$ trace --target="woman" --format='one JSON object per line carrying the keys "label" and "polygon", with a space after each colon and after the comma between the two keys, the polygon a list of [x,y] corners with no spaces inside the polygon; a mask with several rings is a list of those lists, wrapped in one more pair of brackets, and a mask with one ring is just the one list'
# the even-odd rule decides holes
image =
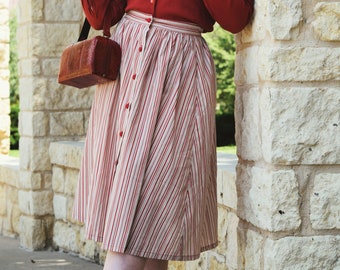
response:
{"label": "woman", "polygon": [[102,248],[108,250],[104,270],[167,269],[168,260],[192,260],[198,258],[201,252],[216,247],[217,241],[215,110],[215,77],[213,60],[201,33],[212,31],[215,20],[226,30],[236,33],[244,28],[253,13],[253,0],[82,0],[84,11],[91,25],[109,35],[109,27],[119,22],[111,37],[122,46],[122,61],[119,78],[115,82],[99,85],[95,94],[85,146],[73,216],[86,224],[86,237],[102,243]]}

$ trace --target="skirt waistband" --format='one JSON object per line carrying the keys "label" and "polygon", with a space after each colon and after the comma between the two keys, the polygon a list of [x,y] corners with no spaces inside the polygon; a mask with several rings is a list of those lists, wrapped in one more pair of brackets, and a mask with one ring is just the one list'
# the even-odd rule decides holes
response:
{"label": "skirt waistband", "polygon": [[125,18],[129,20],[133,21],[147,25],[149,25],[149,27],[155,27],[165,29],[169,31],[179,32],[180,33],[199,36],[202,34],[203,30],[202,28],[195,24],[183,22],[179,22],[175,21],[156,18],[154,17],[150,14],[143,13],[138,11],[129,11],[129,12],[125,14]]}

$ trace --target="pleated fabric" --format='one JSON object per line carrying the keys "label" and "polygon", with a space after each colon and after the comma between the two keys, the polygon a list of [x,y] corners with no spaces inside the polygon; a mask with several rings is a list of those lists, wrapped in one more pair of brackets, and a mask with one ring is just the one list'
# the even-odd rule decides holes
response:
{"label": "pleated fabric", "polygon": [[201,252],[217,246],[216,146],[215,131],[215,91],[216,87],[214,65],[210,52],[201,34],[201,29],[195,25],[156,19],[150,15],[132,11],[125,15],[118,25],[112,37],[122,47],[122,61],[119,80],[98,86],[93,102],[80,173],[74,208],[74,218],[85,223],[87,238],[101,242],[103,249],[149,258],[168,260],[192,260],[198,258]]}

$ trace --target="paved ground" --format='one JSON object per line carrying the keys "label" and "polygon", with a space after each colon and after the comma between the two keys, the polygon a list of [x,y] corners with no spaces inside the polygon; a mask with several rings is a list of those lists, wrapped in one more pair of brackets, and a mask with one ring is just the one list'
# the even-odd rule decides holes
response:
{"label": "paved ground", "polygon": [[0,236],[0,270],[69,270],[75,270],[79,269],[86,270],[97,270],[102,269],[102,267],[89,261],[67,254],[59,252],[51,251],[37,251],[33,252],[27,251],[19,247],[19,240]]}

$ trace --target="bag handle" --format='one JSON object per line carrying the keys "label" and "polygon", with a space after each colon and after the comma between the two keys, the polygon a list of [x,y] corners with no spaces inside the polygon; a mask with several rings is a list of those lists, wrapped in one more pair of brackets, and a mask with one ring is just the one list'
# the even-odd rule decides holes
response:
{"label": "bag handle", "polygon": [[80,34],[78,39],[78,43],[80,41],[86,40],[88,38],[89,32],[91,27],[89,22],[88,22],[87,18],[85,18]]}

